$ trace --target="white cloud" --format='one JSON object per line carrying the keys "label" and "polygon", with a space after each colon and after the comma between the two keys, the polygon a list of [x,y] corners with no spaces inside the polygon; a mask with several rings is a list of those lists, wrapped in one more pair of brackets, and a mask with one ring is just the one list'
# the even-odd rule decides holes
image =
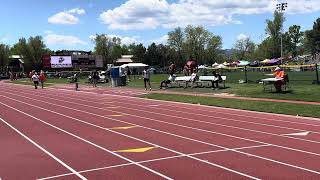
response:
{"label": "white cloud", "polygon": [[237,40],[243,40],[249,38],[249,36],[242,33],[237,36]]}
{"label": "white cloud", "polygon": [[47,45],[54,45],[69,46],[83,45],[87,45],[88,43],[82,40],[75,36],[70,36],[54,34],[50,33],[51,34],[47,34],[44,38]]}
{"label": "white cloud", "polygon": [[77,8],[76,8],[69,10],[68,13],[81,15],[85,14],[85,10],[83,9]]}
{"label": "white cloud", "polygon": [[90,40],[94,40],[96,37],[96,35],[90,35],[89,38]]}
{"label": "white cloud", "polygon": [[44,33],[45,34],[53,34],[53,31],[49,30],[45,30]]}
{"label": "white cloud", "polygon": [[[129,0],[118,7],[106,11],[100,14],[100,19],[102,23],[107,25],[111,29],[118,29],[122,30],[139,29],[170,28],[181,26],[185,26],[189,24],[196,25],[214,26],[228,24],[242,24],[239,20],[235,19],[235,15],[245,15],[267,13],[272,13],[275,9],[278,2],[277,0],[202,0],[181,0],[175,3],[170,3],[166,0]],[[320,1],[302,0],[290,0],[288,7],[286,12],[290,14],[305,13],[315,12],[320,10]]]}
{"label": "white cloud", "polygon": [[8,38],[7,36],[3,36],[1,37],[0,38],[0,43],[7,43],[9,39]]}
{"label": "white cloud", "polygon": [[[121,40],[121,44],[128,45],[132,44],[133,43],[142,43],[142,39],[141,41],[140,36],[130,36],[132,37],[127,36],[111,35],[106,35],[111,38],[116,37],[120,38]],[[90,35],[89,38],[90,40],[94,40],[96,36],[97,35]]]}
{"label": "white cloud", "polygon": [[48,18],[48,22],[52,24],[67,24],[71,25],[78,24],[79,22],[79,18],[75,15],[81,15],[85,14],[85,10],[83,9],[76,8],[65,12],[60,12]]}
{"label": "white cloud", "polygon": [[165,35],[157,39],[152,40],[149,42],[153,43],[153,42],[157,44],[166,44],[168,40],[169,36],[167,35]]}

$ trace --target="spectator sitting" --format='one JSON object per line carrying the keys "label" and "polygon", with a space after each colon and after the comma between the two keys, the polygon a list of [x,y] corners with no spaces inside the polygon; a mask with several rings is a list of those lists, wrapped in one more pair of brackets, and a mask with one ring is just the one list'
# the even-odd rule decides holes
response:
{"label": "spectator sitting", "polygon": [[176,76],[174,73],[173,75],[169,75],[169,76],[168,80],[166,80],[162,81],[160,85],[160,89],[161,89],[165,86],[166,88],[168,85],[169,84],[173,81],[175,81]]}
{"label": "spectator sitting", "polygon": [[282,90],[282,85],[284,85],[284,79],[285,73],[280,67],[276,67],[278,68],[275,68],[274,73],[273,73],[275,77],[275,78],[280,79],[274,83],[274,87],[275,87],[277,92],[281,92]]}
{"label": "spectator sitting", "polygon": [[198,78],[198,76],[195,69],[194,68],[192,75],[191,73],[191,77],[189,81],[186,81],[186,85],[185,88],[189,87],[188,86],[188,82],[191,82],[191,88],[193,88],[194,81],[195,82]]}
{"label": "spectator sitting", "polygon": [[219,85],[218,84],[222,82],[222,78],[220,74],[216,73],[216,71],[213,71],[212,73],[215,78],[216,79],[212,81],[212,89],[217,89],[215,88],[219,89]]}

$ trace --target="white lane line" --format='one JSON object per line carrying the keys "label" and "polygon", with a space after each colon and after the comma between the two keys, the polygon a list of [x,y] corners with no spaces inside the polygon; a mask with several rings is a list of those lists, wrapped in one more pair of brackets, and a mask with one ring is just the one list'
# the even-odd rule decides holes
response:
{"label": "white lane line", "polygon": [[[89,125],[108,131],[130,138],[141,142],[149,144],[156,147],[159,147],[165,150],[170,151],[177,154],[184,155],[194,160],[202,162],[222,169],[251,179],[259,179],[259,178],[248,175],[220,165],[218,164],[212,163],[202,159],[187,155],[187,154],[182,153],[175,150],[164,147],[141,139],[131,136],[106,128],[87,122],[61,113],[37,106],[18,100],[11,98],[6,96],[0,95],[1,96],[11,100],[25,104],[34,107],[65,117]],[[104,148],[84,139],[81,138],[71,133],[61,129],[61,132],[62,131],[70,135],[80,139],[101,149],[101,148],[105,149]],[[60,128],[57,127],[46,122],[41,120],[42,119],[37,118],[37,121],[38,120],[53,127],[60,129]],[[224,149],[227,149],[232,150],[229,148],[212,144],[210,145]],[[111,151],[110,152],[120,157],[125,158]],[[24,113],[22,114],[27,114],[27,113],[21,111],[17,109],[15,109],[19,112]],[[147,168],[139,164],[136,164],[136,162],[134,162],[135,164],[145,168]],[[112,118],[108,118],[106,119],[114,120],[116,120]],[[0,104],[2,104],[8,107],[8,105],[6,105],[0,102]],[[36,118],[36,117],[33,116],[28,114],[31,117]],[[133,162],[133,161],[126,158],[129,161]],[[161,174],[162,177],[167,177],[165,176]],[[136,125],[136,126],[141,127],[143,126]],[[152,170],[148,168],[150,171],[154,171]],[[168,133],[166,134],[170,134],[172,133]],[[104,149],[108,151],[110,150]]]}
{"label": "white lane line", "polygon": [[[79,173],[85,173],[90,172],[103,170],[126,166],[133,165],[132,163],[124,163],[126,164],[121,164],[110,166],[103,167],[91,169],[79,171]],[[154,159],[141,161],[136,162],[141,164],[143,163],[154,162],[171,159],[177,158],[186,157],[185,155],[175,155],[177,156],[172,156],[161,158]],[[231,150],[222,149],[224,150],[217,150],[201,152],[189,154],[186,155],[194,156],[196,155],[211,154],[221,152],[226,152]],[[265,147],[269,146],[271,145],[259,145],[257,146],[250,146],[237,148],[233,148],[233,150],[250,149]],[[65,173],[67,174],[62,174],[48,177],[37,179],[40,180],[44,180],[56,178],[60,177],[73,175],[73,173]]]}
{"label": "white lane line", "polygon": [[[126,109],[138,111],[145,112],[149,114],[156,114],[162,116],[174,117],[175,118],[198,122],[208,124],[221,126],[231,128],[239,129],[243,130],[248,131],[259,133],[268,134],[268,135],[277,136],[281,137],[294,139],[304,141],[315,143],[320,143],[319,141],[310,140],[306,139],[293,137],[289,137],[284,134],[277,134],[261,131],[256,130],[252,129],[243,128],[235,126],[226,125],[218,123],[204,121],[198,120],[192,118],[188,118],[177,116],[161,113],[154,112],[150,111],[140,110],[142,109],[133,108],[122,106],[120,107],[125,108],[127,108]],[[233,121],[243,122],[247,123],[260,125],[267,126],[284,129],[299,131],[309,131],[305,129],[303,129],[292,128],[279,126],[265,124],[261,123],[257,123],[245,121],[238,120],[227,118],[218,117],[212,116],[203,115],[201,116],[216,118]],[[320,132],[310,131],[311,132],[316,134],[320,134]],[[169,109],[159,108],[155,108],[158,109],[167,110]],[[119,111],[112,111],[115,112],[121,112]],[[126,103],[121,103],[120,101],[120,104],[124,104]],[[49,99],[50,99],[50,97],[46,97]],[[73,103],[76,104],[80,104],[78,103]],[[171,111],[175,111],[173,110],[168,110]],[[74,102],[70,102],[68,103],[72,103]],[[85,105],[81,104],[79,105],[83,105],[84,106]],[[142,106],[140,107],[144,107],[146,106]],[[185,113],[183,112],[179,111],[182,113]],[[68,98],[71,99],[73,98]],[[91,101],[86,101],[89,102]],[[140,105],[135,105],[138,106]]]}
{"label": "white lane line", "polygon": [[[158,175],[166,179],[173,180],[173,179],[158,172],[154,170],[140,164],[139,164],[136,162],[118,154],[114,152],[96,144],[90,141],[80,137],[65,130],[51,124],[36,117],[24,112],[20,110],[0,102],[0,104],[1,104],[20,113],[32,118],[45,124],[51,127],[67,134],[73,137],[89,144],[100,149],[112,154],[118,157],[134,164],[157,175]],[[1,94],[0,96],[2,96]]]}
{"label": "white lane line", "polygon": [[[236,116],[249,117],[253,117],[261,119],[270,120],[270,119],[255,116],[254,114],[262,114],[272,116],[291,118],[298,120],[308,120],[320,122],[320,118],[306,117],[297,117],[292,115],[278,114],[265,112],[261,112],[246,110],[237,109],[221,107],[210,106],[204,105],[200,105],[203,107],[214,110],[212,111],[200,109],[202,111],[212,112],[216,112],[218,110],[227,110],[230,112],[226,113],[232,115]],[[195,107],[199,107],[198,105],[187,103],[170,101],[151,99],[142,98],[138,97],[129,97],[129,98],[137,100],[153,102],[158,102],[166,104],[166,105],[173,104],[183,105],[185,109],[193,109],[189,106]],[[290,123],[307,125],[314,126],[320,126],[320,125],[309,124],[307,123],[297,122],[282,120],[273,120],[276,121],[285,122]],[[57,92],[54,90],[61,91],[65,91],[70,93],[71,94],[75,93],[74,92],[73,90],[66,89],[62,89],[50,87],[48,89],[53,90],[50,92]],[[76,93],[89,94],[93,96],[101,98],[100,94],[95,93],[91,92],[85,92],[81,91],[83,92],[78,92]],[[102,94],[106,97],[110,98],[110,96],[128,98],[127,96],[124,96],[112,94]],[[254,115],[246,115],[231,113],[231,111],[237,111],[243,113],[249,113]],[[22,88],[24,88],[24,90],[29,90],[31,89],[27,88],[29,86],[21,85],[20,86]],[[13,87],[8,84],[5,85],[8,87]],[[20,85],[16,84],[10,84],[14,85],[18,86]],[[218,112],[216,113],[223,113],[222,111]],[[172,105],[172,107],[178,107],[173,105]],[[186,108],[189,107],[191,108]]]}
{"label": "white lane line", "polygon": [[[0,120],[5,124],[12,129],[21,136],[27,140],[35,146],[45,153],[53,159],[62,165],[70,171],[81,179],[86,180],[88,180],[87,179],[74,169],[61,160],[44,148],[40,145],[35,142],[30,138],[17,129],[9,123],[3,119],[1,117]],[[1,180],[1,177],[0,179]]]}
{"label": "white lane line", "polygon": [[[146,111],[134,108],[130,108],[122,106],[120,107],[125,108],[127,108],[126,109],[138,111],[145,112],[149,114],[156,114],[162,116],[175,117],[173,118],[184,119],[190,121],[198,122],[206,124],[215,125],[225,127],[247,131],[251,131],[252,132],[265,134],[275,136],[303,141],[308,142],[320,144],[320,142],[318,141],[310,140],[302,138],[294,137],[278,134],[271,133],[257,130],[244,128],[216,123],[198,120],[194,119],[171,115],[160,113],[150,111]],[[67,101],[55,99],[55,98],[46,97],[44,98],[50,99],[54,99],[55,101],[59,101],[73,104],[80,105],[88,107],[102,110],[107,111],[105,110],[110,111],[114,113],[122,113],[122,111],[117,111],[109,109],[101,108],[94,106],[78,103]],[[150,118],[139,116],[132,114],[127,113],[123,113],[123,114],[136,117],[160,122],[168,124],[169,123],[165,121],[161,121],[151,118]],[[284,128],[287,129],[299,131],[307,131],[303,129],[288,128]],[[309,131],[319,135],[320,133],[312,131]],[[20,96],[28,99],[32,99],[27,97],[22,96]],[[11,94],[11,93],[6,92],[6,93]],[[47,103],[48,102],[42,101],[43,102]],[[16,95],[14,96],[18,96],[20,95]],[[45,96],[40,96],[43,97]],[[41,100],[36,100],[39,101]]]}
{"label": "white lane line", "polygon": [[[224,149],[230,149],[230,151],[233,151],[238,153],[243,154],[272,162],[273,162],[287,166],[306,171],[318,174],[320,174],[320,172],[294,165],[275,160],[256,155],[236,150],[233,150],[229,148],[214,144],[194,139],[167,132],[155,129],[124,121],[95,114],[84,111],[82,111],[72,108],[43,101],[45,103],[50,104],[72,110],[81,112],[95,116],[100,117],[111,120],[126,123],[132,125],[137,126],[154,131],[166,134],[188,140],[201,143],[204,144],[217,147]],[[271,145],[277,147],[278,147],[289,150],[320,156],[320,154],[315,153],[301,150],[287,147],[258,141],[239,137],[231,135],[215,132],[201,129],[172,123],[167,122],[163,122],[164,123],[186,128],[196,130],[213,134],[218,134],[226,136],[249,141],[267,145]],[[5,96],[2,96],[11,99],[18,102],[19,102],[51,112],[58,114],[62,114],[61,115],[84,123],[90,125],[103,129],[108,130],[103,127],[80,120],[66,115],[37,106],[30,104]],[[155,144],[124,134],[117,132],[115,132],[115,133],[131,138],[139,140],[146,143],[150,143],[151,145],[156,146]],[[157,122],[162,122],[162,121],[157,120],[149,118],[146,118]],[[207,163],[209,162],[205,161],[203,162]],[[41,100],[36,100],[39,101]],[[165,147],[160,147],[163,148]]]}
{"label": "white lane line", "polygon": [[[197,115],[207,117],[218,118],[233,121],[242,122],[259,125],[273,127],[279,128],[286,129],[301,131],[307,131],[305,130],[299,129],[282,126],[271,125],[269,124],[260,123],[249,121],[239,120],[231,118],[227,118],[216,116],[211,116],[203,114],[194,113],[190,113],[186,111],[181,111],[169,109],[166,108],[166,106],[172,107],[176,108],[174,107],[182,108],[190,110],[199,110],[205,112],[210,112],[210,113],[214,112],[215,114],[219,113],[220,114],[227,115],[225,114],[232,115],[242,117],[247,117],[264,120],[279,122],[283,122],[291,124],[298,124],[302,125],[313,126],[317,127],[320,126],[320,123],[319,125],[306,123],[296,122],[291,121],[281,120],[266,118],[255,116],[250,116],[238,114],[228,113],[224,113],[216,111],[211,111],[200,109],[193,109],[185,107],[177,106],[173,105],[169,105],[169,103],[168,102],[164,107],[163,104],[162,103],[155,106],[151,105],[147,105],[147,106],[154,107],[156,107],[153,109],[159,109],[182,113],[187,114]],[[125,100],[131,102],[131,104],[140,107],[145,107],[145,105],[139,105],[137,104],[137,100],[133,101],[128,100]],[[81,99],[77,99],[77,100],[85,102],[89,102],[99,104],[101,103],[90,101],[92,100],[85,100],[85,98]],[[158,106],[161,106],[165,108],[155,108]],[[118,102],[117,103],[123,104],[125,103]],[[319,133],[320,135],[320,132],[316,132],[314,133]],[[68,99],[72,99],[74,98],[70,98]],[[57,93],[54,94],[58,95]]]}
{"label": "white lane line", "polygon": [[[194,115],[196,115],[206,117],[217,118],[232,121],[242,122],[246,123],[259,125],[273,127],[281,128],[286,129],[296,130],[298,129],[288,127],[286,126],[280,126],[262,123],[259,123],[250,121],[240,120],[232,118],[227,118],[219,116],[213,116],[208,115],[204,114],[196,113],[198,112],[191,113],[187,111],[180,111],[173,108],[183,108],[187,110],[192,110],[201,111],[209,113],[215,113],[215,115],[218,113],[219,114],[231,116],[229,115],[242,117],[258,119],[271,121],[277,122],[281,122],[295,124],[311,126],[320,126],[320,123],[319,125],[304,123],[295,122],[283,120],[280,120],[264,118],[256,116],[255,117],[251,116],[250,116],[235,114],[229,113],[231,114],[226,113],[222,113],[213,111],[208,111],[200,109],[194,109],[186,108],[178,106],[174,106],[168,105],[159,104],[158,106],[162,106],[161,108],[157,108],[157,106],[147,105],[141,105],[134,101],[126,100],[126,102],[125,104],[128,104],[133,105],[137,107],[144,107],[149,106],[154,108],[152,109],[158,109],[172,112],[179,113]],[[82,99],[81,101],[83,101],[92,102],[92,101]],[[120,104],[124,104],[124,103],[118,101],[117,103]],[[171,107],[170,109],[168,108]]]}
{"label": "white lane line", "polygon": [[285,136],[306,136],[310,134],[310,132],[306,131],[307,132],[302,132],[287,134],[282,134]]}
{"label": "white lane line", "polygon": [[[252,114],[256,113],[257,114],[262,114],[275,116],[282,117],[288,117],[293,118],[297,120],[303,120],[305,119],[315,121],[320,121],[320,118],[302,117],[297,118],[296,116],[280,114],[269,113],[263,112],[259,112],[246,110],[227,108],[210,106],[200,105],[203,107],[208,108],[213,110],[211,111],[210,110],[198,109],[200,107],[194,104],[178,102],[159,100],[151,99],[147,99],[134,97],[130,97],[131,99],[143,101],[159,102],[164,104],[164,105],[172,107],[176,107],[187,109],[196,110],[193,108],[196,108],[201,111],[207,112],[212,112],[221,114],[225,115],[226,114],[236,116],[251,118],[253,117],[257,119],[259,119],[273,121],[283,122],[295,124],[299,124],[313,126],[320,126],[320,123],[319,125],[306,123],[283,120],[271,119],[260,117],[253,115],[247,115],[232,113],[229,111],[239,111],[248,113]],[[230,112],[226,113],[218,110],[227,110]],[[119,95],[114,95],[110,94],[110,96],[119,97]],[[64,91],[64,89],[55,89],[58,90]],[[67,90],[71,95],[72,91]],[[91,95],[95,95],[99,95],[95,93]],[[91,93],[89,92],[81,92],[84,93]],[[176,106],[175,104],[181,105],[180,106]],[[181,106],[182,104],[184,106],[182,107]],[[190,105],[191,106],[193,107],[191,109]],[[110,99],[110,97],[107,98]]]}

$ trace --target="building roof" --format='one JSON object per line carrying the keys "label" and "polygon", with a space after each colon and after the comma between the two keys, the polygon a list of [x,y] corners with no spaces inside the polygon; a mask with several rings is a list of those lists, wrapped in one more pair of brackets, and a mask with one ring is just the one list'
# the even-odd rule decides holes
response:
{"label": "building roof", "polygon": [[132,55],[122,55],[122,57],[117,60],[116,63],[132,63],[133,62],[131,58],[134,56]]}
{"label": "building roof", "polygon": [[116,63],[131,63],[134,62],[130,59],[125,59],[121,58],[117,60]]}
{"label": "building roof", "polygon": [[11,59],[22,59],[23,57],[19,55],[12,55],[8,57]]}
{"label": "building roof", "polygon": [[132,55],[122,55],[122,58],[125,59],[130,59],[134,56]]}

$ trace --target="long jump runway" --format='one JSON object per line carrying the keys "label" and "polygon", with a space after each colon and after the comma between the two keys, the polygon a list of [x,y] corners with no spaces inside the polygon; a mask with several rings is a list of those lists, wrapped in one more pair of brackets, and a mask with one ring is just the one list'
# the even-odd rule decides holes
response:
{"label": "long jump runway", "polygon": [[[144,99],[131,96],[135,94],[132,89],[115,90],[110,88],[75,91],[68,89],[51,88],[34,90],[31,86],[25,86],[0,83],[0,180],[23,179],[173,179],[293,179],[320,179],[320,119],[298,117],[254,112],[230,109]],[[138,89],[136,94],[142,94]]]}

